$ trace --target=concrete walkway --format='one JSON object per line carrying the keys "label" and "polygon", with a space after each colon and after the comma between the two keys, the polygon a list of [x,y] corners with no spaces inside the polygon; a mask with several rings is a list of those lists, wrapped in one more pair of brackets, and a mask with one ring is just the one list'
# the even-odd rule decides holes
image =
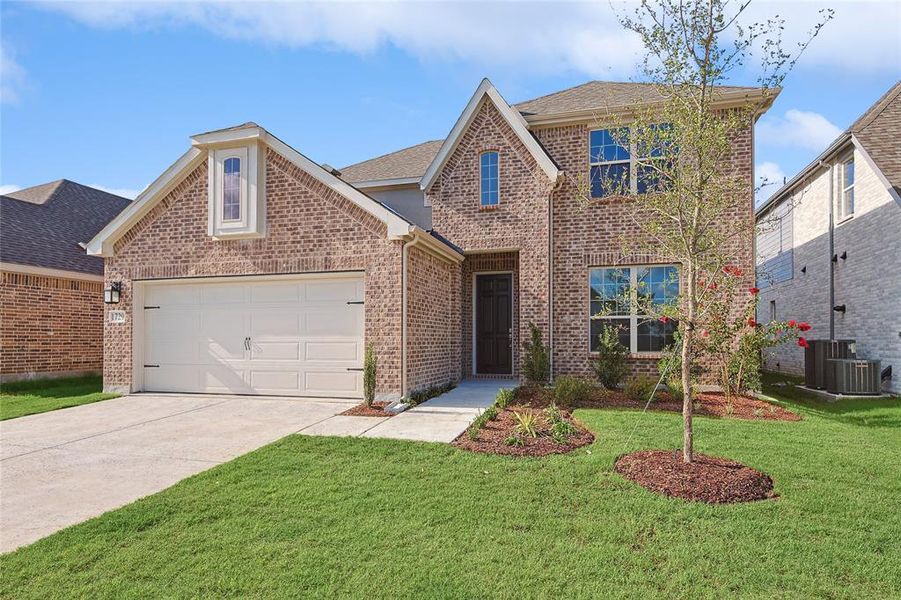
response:
{"label": "concrete walkway", "polygon": [[480,412],[492,404],[500,388],[515,388],[516,382],[509,379],[481,379],[477,380],[465,380],[449,392],[390,418],[358,417],[337,415],[303,429],[299,433],[309,435],[358,436],[370,438],[381,438],[449,443],[462,434]]}

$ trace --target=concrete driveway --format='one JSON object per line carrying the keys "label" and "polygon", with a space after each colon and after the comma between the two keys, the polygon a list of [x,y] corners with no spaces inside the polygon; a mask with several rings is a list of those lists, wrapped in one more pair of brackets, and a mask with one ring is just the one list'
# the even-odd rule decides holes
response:
{"label": "concrete driveway", "polygon": [[181,480],[288,435],[313,426],[351,407],[359,401],[262,397],[141,394],[0,422],[0,552],[6,552],[175,484]]}

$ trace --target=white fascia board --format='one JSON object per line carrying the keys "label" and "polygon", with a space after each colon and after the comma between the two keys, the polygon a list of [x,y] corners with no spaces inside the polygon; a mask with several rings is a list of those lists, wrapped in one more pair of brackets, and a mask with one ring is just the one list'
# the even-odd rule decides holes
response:
{"label": "white fascia board", "polygon": [[363,193],[354,187],[327,171],[322,167],[268,132],[264,132],[261,139],[274,150],[314,178],[343,196],[387,225],[389,237],[405,234],[414,225],[392,212],[383,205]]}
{"label": "white fascia board", "polygon": [[494,105],[535,159],[538,165],[551,181],[556,182],[561,174],[558,168],[529,131],[527,122],[520,113],[512,108],[503,98],[491,82],[486,77],[480,84],[463,111],[421,180],[420,187],[424,192],[430,187],[458,145],[460,140],[474,118],[484,98],[487,97]]}
{"label": "white fascia board", "polygon": [[407,239],[419,239],[425,247],[429,248],[433,253],[443,258],[451,261],[455,263],[460,263],[465,259],[464,255],[460,253],[440,240],[430,234],[426,231],[417,226],[413,226]]}
{"label": "white fascia board", "polygon": [[152,183],[124,210],[91,239],[85,246],[88,255],[111,256],[113,243],[142,217],[189,172],[198,166],[206,156],[206,151],[193,146],[165,171]]}

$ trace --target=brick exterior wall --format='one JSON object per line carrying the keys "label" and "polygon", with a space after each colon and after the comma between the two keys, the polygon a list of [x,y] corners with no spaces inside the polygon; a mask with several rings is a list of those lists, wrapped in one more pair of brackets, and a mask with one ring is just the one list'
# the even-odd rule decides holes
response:
{"label": "brick exterior wall", "polygon": [[[848,257],[835,263],[835,304],[846,306],[846,313],[835,313],[835,338],[840,339],[856,339],[859,357],[882,360],[883,367],[893,365],[894,376],[886,389],[901,394],[901,330],[899,326],[901,290],[901,245],[901,206],[894,200],[862,153],[855,149],[855,212],[852,218],[836,224],[834,234],[834,253],[840,256],[846,252]],[[829,170],[821,169],[807,181],[799,185],[792,200],[792,278],[762,289],[757,319],[764,321],[770,319],[770,301],[776,300],[776,319],[808,321],[813,327],[806,335],[809,339],[828,339],[831,307],[829,300],[829,271],[832,265],[829,249]],[[804,350],[792,343],[768,350],[765,354],[765,369],[803,376]],[[839,186],[835,168],[836,183],[834,193],[837,202]]]}
{"label": "brick exterior wall", "polygon": [[101,282],[5,272],[0,274],[0,379],[5,381],[26,378],[97,373],[102,370],[103,350],[103,286]]}
{"label": "brick exterior wall", "polygon": [[408,249],[407,268],[407,387],[410,392],[461,380],[460,312],[461,302],[460,265],[438,257],[418,246]]}
{"label": "brick exterior wall", "polygon": [[[387,240],[384,224],[271,150],[266,151],[267,232],[265,238],[215,241],[208,236],[207,167],[205,163],[193,171],[116,244],[114,256],[106,259],[106,280],[123,282],[122,300],[116,309],[132,312],[132,281],[138,279],[158,279],[205,276],[279,274],[338,271],[365,271],[365,338],[374,345],[378,360],[377,394],[384,397],[399,396],[401,384],[401,296],[402,242]],[[132,386],[132,317],[124,324],[105,324],[104,388],[117,391],[129,391]]]}
{"label": "brick exterior wall", "polygon": [[[518,375],[520,359],[520,340],[527,338],[529,322],[535,323],[548,339],[549,294],[548,198],[553,184],[540,169],[534,159],[491,102],[484,102],[438,177],[426,193],[432,205],[432,223],[434,228],[473,256],[467,256],[462,281],[462,370],[465,375],[472,375],[472,272],[509,269],[510,257],[481,258],[480,252],[516,251],[514,331],[514,370]],[[489,209],[480,207],[480,153],[491,150],[499,152],[499,204]],[[496,269],[496,264],[507,265]]]}

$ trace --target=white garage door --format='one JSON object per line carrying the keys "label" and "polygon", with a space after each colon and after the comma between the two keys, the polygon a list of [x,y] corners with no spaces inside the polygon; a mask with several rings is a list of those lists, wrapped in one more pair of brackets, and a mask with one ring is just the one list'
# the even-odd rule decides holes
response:
{"label": "white garage door", "polygon": [[226,281],[195,283],[162,282],[145,284],[144,292],[143,390],[153,391],[286,395],[362,398],[362,375],[364,316],[362,274],[354,275],[254,281],[231,279]]}

